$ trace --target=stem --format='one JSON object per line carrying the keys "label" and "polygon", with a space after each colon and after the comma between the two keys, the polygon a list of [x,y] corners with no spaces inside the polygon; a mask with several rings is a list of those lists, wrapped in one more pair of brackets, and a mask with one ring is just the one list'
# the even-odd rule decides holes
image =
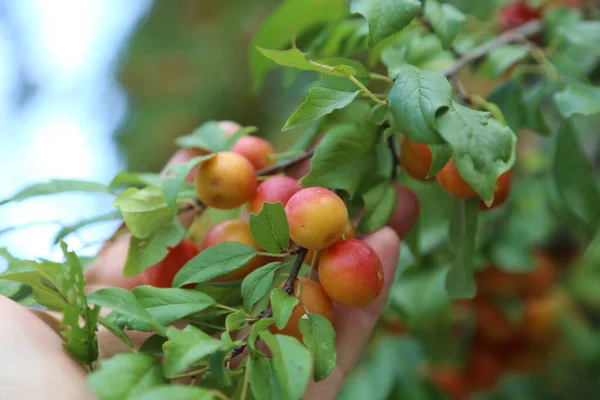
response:
{"label": "stem", "polygon": [[313,156],[315,150],[314,148],[310,148],[302,154],[288,160],[281,162],[269,167],[264,168],[256,172],[258,176],[269,175],[285,171],[288,168],[305,160]]}
{"label": "stem", "polygon": [[[308,251],[307,248],[299,247],[297,253],[297,257],[290,273],[283,287],[286,292],[291,295],[298,275],[305,258]],[[233,348],[229,354],[231,359],[241,354],[246,347],[249,336],[248,334],[243,340],[244,343]],[[274,313],[270,305],[265,310],[258,315],[254,320],[248,322],[250,326],[262,319],[271,317]]]}
{"label": "stem", "polygon": [[293,150],[291,151],[279,153],[268,155],[268,159],[272,161],[276,161],[288,159],[295,156],[302,155],[304,152],[301,150]]}
{"label": "stem", "polygon": [[357,79],[353,76],[351,75],[347,75],[348,79],[349,79],[354,83],[366,94],[377,103],[383,105],[387,105],[388,101],[386,100],[381,100],[376,96],[365,86]]}
{"label": "stem", "polygon": [[232,307],[230,307],[226,305],[215,303],[217,304],[213,304],[213,307],[219,308],[233,312],[238,312],[239,310]]}
{"label": "stem", "polygon": [[397,150],[395,144],[394,140],[394,136],[393,135],[388,138],[388,147],[389,147],[392,158],[393,163],[392,164],[391,176],[391,180],[394,181],[397,179],[398,175],[398,166],[399,158]]}
{"label": "stem", "polygon": [[377,73],[372,72],[370,75],[370,78],[374,80],[378,80],[383,81],[389,83],[393,83],[394,81],[395,80],[391,78],[385,75],[384,75]]}
{"label": "stem", "polygon": [[211,368],[207,366],[208,367],[204,367],[197,370],[182,374],[177,375],[172,378],[173,380],[186,378],[190,377],[194,377],[207,371]]}
{"label": "stem", "polygon": [[494,39],[479,46],[470,51],[457,60],[454,64],[444,71],[444,74],[449,78],[457,74],[462,68],[471,63],[478,60],[497,48],[515,41],[522,40],[523,38],[530,37],[542,31],[542,21],[538,20],[534,20],[511,30],[507,31]]}
{"label": "stem", "polygon": [[209,389],[208,393],[216,397],[221,400],[231,400],[230,398],[218,390],[214,389],[210,390]]}
{"label": "stem", "polygon": [[289,253],[283,253],[279,254],[264,252],[258,252],[258,255],[268,257],[273,257],[284,258],[290,255]]}
{"label": "stem", "polygon": [[249,383],[250,363],[248,358],[245,365],[245,371],[243,385],[242,392],[240,398],[240,400],[246,400],[248,388],[249,387]]}

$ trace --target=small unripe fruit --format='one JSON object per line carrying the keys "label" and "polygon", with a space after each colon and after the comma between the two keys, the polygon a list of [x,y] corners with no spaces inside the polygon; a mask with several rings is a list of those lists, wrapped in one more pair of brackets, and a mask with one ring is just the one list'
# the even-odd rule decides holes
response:
{"label": "small unripe fruit", "polygon": [[290,237],[298,246],[315,250],[327,248],[341,238],[345,230],[349,218],[346,206],[339,196],[330,190],[319,187],[310,187],[301,190],[290,198],[285,208],[290,230]]}
{"label": "small unripe fruit", "polygon": [[319,279],[325,291],[333,301],[343,306],[357,308],[364,307],[376,299],[382,290],[384,282],[384,275],[381,262],[375,251],[366,243],[356,239],[339,241],[324,251],[319,262]]}
{"label": "small unripe fruit", "polygon": [[453,196],[466,199],[475,197],[478,195],[461,176],[452,158],[437,175],[437,180],[441,187]]}
{"label": "small unripe fruit", "polygon": [[[304,278],[298,278],[294,285],[294,295],[300,300],[300,304],[296,305],[293,310],[288,322],[284,328],[280,330],[273,325],[271,331],[275,333],[279,333],[292,336],[302,341],[302,334],[299,329],[299,320],[305,316],[306,312],[322,315],[330,321],[333,321],[333,305],[332,301],[327,295],[320,284],[314,281]],[[284,286],[283,282],[280,286]]]}
{"label": "small unripe fruit", "polygon": [[400,147],[400,164],[409,176],[415,179],[423,181],[430,181],[434,179],[434,177],[427,179],[426,177],[432,165],[432,155],[431,150],[428,145],[412,141],[406,137],[403,136]]}
{"label": "small unripe fruit", "polygon": [[156,287],[163,288],[170,288],[175,276],[184,265],[192,258],[199,254],[199,250],[191,240],[187,239],[183,239],[178,245],[172,248],[168,248],[168,254],[162,261],[151,267],[144,272],[145,276],[146,284]]}
{"label": "small unripe fruit", "polygon": [[[315,268],[318,268],[318,264],[323,251],[309,250],[305,258],[305,263],[311,265]],[[348,221],[343,236],[344,239],[352,239],[356,238],[356,230],[354,226],[351,221]],[[312,264],[315,253],[316,251],[317,253],[316,259],[314,260],[314,264]]]}
{"label": "small unripe fruit", "polygon": [[248,207],[249,213],[258,214],[262,209],[264,203],[267,202],[272,203],[281,202],[284,207],[292,196],[303,188],[297,181],[296,179],[285,176],[276,176],[266,180],[258,185],[256,193],[250,201]]}
{"label": "small unripe fruit", "polygon": [[494,199],[492,203],[489,208],[482,200],[480,203],[480,210],[484,211],[493,209],[503,204],[508,198],[510,191],[511,187],[512,173],[512,169],[498,176],[494,192]]}
{"label": "small unripe fruit", "polygon": [[[217,224],[210,229],[205,238],[202,248],[203,250],[209,247],[218,245],[224,242],[235,242],[245,244],[258,250],[261,249],[256,243],[250,232],[248,221],[236,220],[226,220]],[[214,280],[216,282],[222,282],[242,280],[246,276],[263,264],[264,261],[262,256],[256,256],[245,265],[238,269]]]}
{"label": "small unripe fruit", "polygon": [[276,152],[273,147],[269,142],[262,138],[254,136],[243,136],[237,140],[237,142],[231,147],[231,152],[239,154],[245,157],[253,166],[257,170],[262,169],[275,163],[268,157]]}
{"label": "small unripe fruit", "polygon": [[251,163],[241,155],[230,152],[222,152],[216,154],[211,158],[201,164],[196,177],[195,184],[196,190],[199,200],[208,206],[219,209],[233,209],[239,207],[251,199],[255,192],[257,183],[254,169]]}

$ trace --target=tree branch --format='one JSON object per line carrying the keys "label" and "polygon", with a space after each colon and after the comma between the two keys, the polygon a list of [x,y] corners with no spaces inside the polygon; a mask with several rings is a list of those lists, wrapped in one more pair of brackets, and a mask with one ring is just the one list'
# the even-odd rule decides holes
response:
{"label": "tree branch", "polygon": [[288,168],[292,166],[308,159],[313,156],[315,149],[311,148],[304,153],[290,159],[262,169],[257,172],[257,176],[263,176],[272,174],[284,171]]}
{"label": "tree branch", "polygon": [[[297,279],[300,270],[308,251],[307,248],[299,247],[294,265],[283,287],[286,292],[291,295],[294,289],[294,285]],[[243,340],[244,343],[233,348],[230,353],[232,359],[234,358],[242,353],[246,347],[249,336],[248,334]],[[272,307],[270,305],[253,320],[248,324],[251,325],[262,319],[271,317],[273,313]]]}
{"label": "tree branch", "polygon": [[462,68],[469,64],[478,60],[497,48],[516,41],[532,36],[541,32],[543,25],[541,20],[533,20],[514,29],[505,32],[494,39],[475,48],[456,60],[454,64],[444,71],[445,76],[450,78],[457,74]]}

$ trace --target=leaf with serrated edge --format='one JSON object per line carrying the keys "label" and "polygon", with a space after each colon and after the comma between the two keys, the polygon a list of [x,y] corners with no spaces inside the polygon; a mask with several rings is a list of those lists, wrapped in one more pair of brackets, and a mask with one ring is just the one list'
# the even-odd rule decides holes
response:
{"label": "leaf with serrated edge", "polygon": [[282,202],[273,203],[265,202],[261,210],[258,214],[250,214],[249,218],[250,222],[249,224],[251,233],[258,246],[268,252],[278,254],[289,247],[289,228],[286,214]]}
{"label": "leaf with serrated edge", "polygon": [[182,185],[192,169],[201,163],[213,157],[214,153],[209,155],[196,157],[184,163],[175,164],[168,169],[166,176],[163,182],[163,194],[168,207],[172,213],[177,214],[177,197]]}
{"label": "leaf with serrated edge", "polygon": [[172,288],[158,288],[146,285],[136,287],[132,291],[139,302],[147,311],[153,319],[162,325],[167,326],[184,317],[201,311],[216,303],[211,297],[204,293],[195,290]]}
{"label": "leaf with serrated edge", "polygon": [[302,398],[310,379],[312,359],[309,350],[305,347],[294,337],[279,334],[274,335],[267,331],[263,331],[261,337],[269,348],[272,354],[272,362],[274,369],[276,381],[282,392],[283,398],[290,400],[297,400]]}
{"label": "leaf with serrated edge", "polygon": [[318,314],[308,313],[306,318],[300,319],[298,327],[303,336],[303,341],[312,354],[314,362],[314,369],[313,373],[314,379],[317,382],[326,378],[336,366],[337,355],[336,348],[336,334],[330,321],[326,318]]}
{"label": "leaf with serrated edge", "polygon": [[436,127],[436,116],[448,108],[451,101],[451,87],[445,76],[441,72],[420,70],[410,65],[405,65],[401,67],[388,97],[390,110],[399,129],[404,132],[409,139],[423,144],[443,144],[444,142]]}
{"label": "leaf with serrated edge", "polygon": [[439,131],[444,138],[453,148],[453,159],[461,176],[485,202],[492,201],[497,178],[502,174],[512,168],[515,161],[516,136],[509,127],[503,125],[491,118],[489,113],[478,111],[453,103],[450,109],[436,119]]}
{"label": "leaf with serrated edge", "polygon": [[463,298],[473,298],[476,294],[476,289],[474,275],[474,261],[476,246],[476,242],[477,224],[479,212],[479,199],[468,199],[470,200],[456,199],[454,212],[451,220],[450,235],[453,244],[455,256],[451,267],[446,277],[446,289],[450,298],[456,299]]}
{"label": "leaf with serrated edge", "polygon": [[398,32],[408,25],[417,15],[421,6],[421,2],[417,0],[351,0],[351,12],[362,14],[368,22],[369,30],[369,47],[372,48],[382,40]]}
{"label": "leaf with serrated edge", "polygon": [[465,15],[458,9],[452,5],[447,3],[441,4],[435,0],[426,0],[424,10],[424,15],[431,24],[435,33],[439,37],[442,44],[445,49],[449,48],[466,20]]}
{"label": "leaf with serrated edge", "polygon": [[123,191],[112,204],[121,211],[125,223],[135,237],[143,239],[148,237],[159,230],[173,219],[174,215],[167,206],[161,188],[153,187],[148,187],[143,189],[129,188]]}
{"label": "leaf with serrated edge", "polygon": [[115,336],[125,343],[126,345],[132,349],[134,349],[134,345],[129,337],[118,325],[114,323],[114,321],[108,319],[102,316],[98,316],[98,323],[106,328],[110,332]]}
{"label": "leaf with serrated edge", "polygon": [[255,270],[245,277],[241,285],[241,293],[244,300],[244,309],[246,312],[250,312],[257,301],[268,292],[274,279],[275,273],[281,266],[281,262],[272,262]]}
{"label": "leaf with serrated edge", "polygon": [[395,209],[397,201],[397,193],[390,183],[385,182],[373,187],[363,195],[365,206],[364,212],[356,229],[362,233],[372,232],[386,225]]}
{"label": "leaf with serrated edge", "polygon": [[208,335],[195,327],[188,325],[182,330],[175,328],[167,328],[167,334],[168,340],[163,346],[165,354],[164,364],[165,376],[172,377],[182,372],[194,364],[210,354],[222,348],[225,343]]}
{"label": "leaf with serrated edge", "polygon": [[271,305],[277,328],[282,329],[286,326],[294,308],[299,304],[299,300],[296,296],[289,295],[286,291],[281,288],[276,288],[272,290],[270,297]]}
{"label": "leaf with serrated edge", "polygon": [[145,239],[140,239],[132,235],[130,238],[130,242],[123,272],[124,276],[129,277],[137,275],[164,259],[168,253],[168,247],[175,247],[182,241],[185,235],[185,230],[181,224],[177,219],[173,219],[168,225],[151,236]]}
{"label": "leaf with serrated edge", "polygon": [[320,72],[325,74],[344,77],[350,75],[356,75],[357,71],[352,67],[345,65],[329,66],[324,64],[320,64],[310,59],[307,54],[295,48],[284,50],[274,50],[257,47],[260,53],[274,62],[279,65],[302,70]]}
{"label": "leaf with serrated edge", "polygon": [[202,283],[218,277],[223,276],[247,264],[253,258],[257,255],[257,251],[250,246],[234,242],[225,242],[218,245],[209,247],[186,263],[174,278],[172,287],[180,287],[192,283]]}
{"label": "leaf with serrated edge", "polygon": [[350,92],[338,91],[320,87],[316,87],[311,89],[303,102],[300,106],[289,118],[286,122],[282,130],[286,130],[291,129],[308,122],[316,120],[338,109],[344,108],[354,100],[361,91]]}
{"label": "leaf with serrated edge", "polygon": [[91,373],[87,378],[87,384],[98,397],[103,400],[116,400],[129,399],[153,387],[169,383],[163,376],[162,367],[159,361],[151,355],[142,353],[122,353],[114,356],[102,362],[99,369]]}

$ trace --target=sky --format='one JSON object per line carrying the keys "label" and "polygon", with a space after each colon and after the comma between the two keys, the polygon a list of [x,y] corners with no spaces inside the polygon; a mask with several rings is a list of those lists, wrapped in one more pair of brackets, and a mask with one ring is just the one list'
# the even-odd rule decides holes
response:
{"label": "sky", "polygon": [[[106,183],[125,165],[114,140],[114,134],[127,115],[127,97],[114,78],[127,39],[149,10],[152,0],[0,0],[0,199],[5,199],[28,185],[59,178],[86,179]],[[61,221],[68,224],[112,210],[112,198],[107,195],[57,195],[33,199],[0,207],[0,231],[34,221]],[[0,248],[5,247],[15,256],[23,258],[39,257],[58,260],[62,258],[59,248],[50,244],[60,228],[58,224],[49,223],[0,235]],[[103,224],[68,238],[69,247],[84,254],[94,254],[99,245],[90,245],[109,235],[118,226],[117,222]]]}

